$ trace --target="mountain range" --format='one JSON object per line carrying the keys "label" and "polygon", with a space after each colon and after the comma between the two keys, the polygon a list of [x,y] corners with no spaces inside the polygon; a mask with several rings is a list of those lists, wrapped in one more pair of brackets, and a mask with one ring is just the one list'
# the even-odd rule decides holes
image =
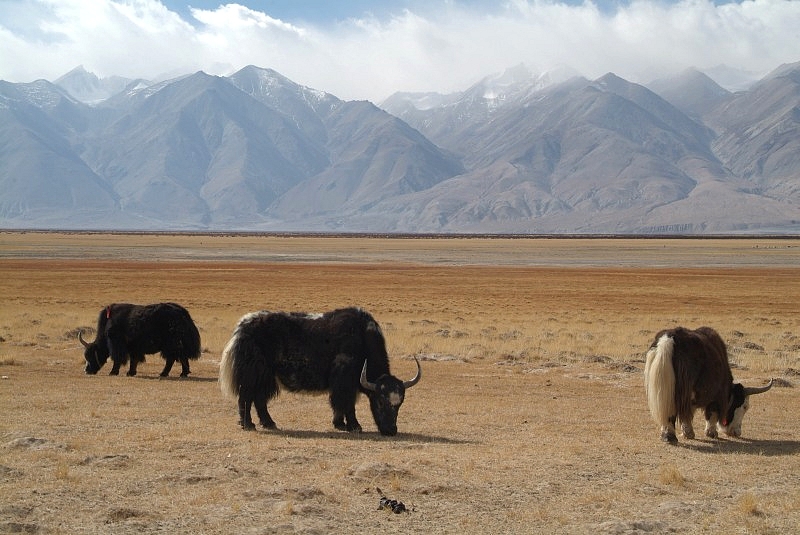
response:
{"label": "mountain range", "polygon": [[118,78],[101,79],[79,67],[54,82],[0,83],[0,228],[167,230],[219,230],[417,233],[741,234],[766,233],[790,234],[800,232],[800,62],[782,66],[743,90],[730,91],[694,68],[641,86],[610,73],[591,81],[566,67],[538,73],[521,64],[454,94],[396,93],[378,105],[365,101],[344,101],[328,93],[300,85],[272,70],[249,66],[225,78],[199,73],[159,82]]}

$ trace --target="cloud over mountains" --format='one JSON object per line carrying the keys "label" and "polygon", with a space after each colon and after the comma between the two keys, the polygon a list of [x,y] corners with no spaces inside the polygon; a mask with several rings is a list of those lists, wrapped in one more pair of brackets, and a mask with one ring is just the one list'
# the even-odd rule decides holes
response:
{"label": "cloud over mountains", "polygon": [[800,45],[800,3],[789,0],[751,0],[718,4],[707,0],[672,2],[637,0],[612,4],[588,2],[579,4],[554,1],[469,2],[449,1],[398,3],[397,7],[327,22],[287,21],[260,10],[235,3],[222,4],[213,9],[192,9],[184,17],[157,0],[37,1],[10,0],[0,3],[0,45],[4,58],[0,65],[0,79],[23,83],[42,78],[52,80],[64,73],[64,66],[80,64],[104,78],[119,74],[128,78],[163,79],[200,70],[215,75],[229,75],[250,64],[266,65],[305,86],[324,88],[340,98],[381,101],[397,90],[455,92],[506,66],[524,63],[546,71],[558,65],[570,65],[592,80],[610,71],[630,81],[644,83],[662,74],[693,66],[706,70],[725,64],[762,76],[778,64],[795,61]]}

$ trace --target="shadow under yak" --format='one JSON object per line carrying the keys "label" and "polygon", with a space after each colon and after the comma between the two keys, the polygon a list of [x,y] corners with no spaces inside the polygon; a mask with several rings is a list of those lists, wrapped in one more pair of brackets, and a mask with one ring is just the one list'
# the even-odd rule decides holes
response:
{"label": "shadow under yak", "polygon": [[154,380],[163,381],[186,382],[216,382],[219,380],[215,377],[205,377],[189,376],[185,377],[175,376],[169,376],[163,377],[159,375],[148,375],[138,374],[134,377],[137,379]]}
{"label": "shadow under yak", "polygon": [[346,433],[339,431],[289,430],[278,430],[266,430],[256,431],[256,433],[266,435],[274,435],[284,437],[302,439],[329,439],[355,441],[361,441],[365,440],[379,442],[386,442],[431,443],[450,444],[455,445],[474,444],[478,442],[466,440],[416,433],[407,433],[399,432],[394,436],[384,436],[377,432]]}
{"label": "shadow under yak", "polygon": [[747,454],[771,457],[793,455],[800,453],[800,441],[794,440],[772,440],[737,438],[704,439],[689,440],[680,442],[678,446],[703,453],[714,454]]}

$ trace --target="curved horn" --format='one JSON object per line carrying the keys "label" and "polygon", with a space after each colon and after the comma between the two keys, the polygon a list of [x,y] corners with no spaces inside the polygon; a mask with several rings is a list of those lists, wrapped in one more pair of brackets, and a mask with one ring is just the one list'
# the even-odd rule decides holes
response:
{"label": "curved horn", "polygon": [[377,387],[374,383],[370,383],[367,379],[366,372],[367,364],[365,360],[362,370],[360,379],[360,383],[363,388],[369,391],[375,392]]}
{"label": "curved horn", "polygon": [[82,330],[79,330],[78,333],[78,338],[80,342],[84,347],[88,348],[90,345],[89,343],[85,341],[82,337]]}
{"label": "curved horn", "polygon": [[417,384],[421,378],[421,367],[419,362],[416,356],[414,358],[417,365],[417,373],[415,377],[410,380],[403,382],[405,388],[409,388]]}
{"label": "curved horn", "polygon": [[770,379],[770,382],[766,386],[760,387],[744,387],[744,392],[746,396],[763,393],[770,389],[773,385],[774,379]]}

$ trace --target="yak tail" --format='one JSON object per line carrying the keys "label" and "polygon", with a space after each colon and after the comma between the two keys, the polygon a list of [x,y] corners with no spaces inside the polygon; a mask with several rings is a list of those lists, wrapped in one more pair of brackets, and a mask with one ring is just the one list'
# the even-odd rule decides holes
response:
{"label": "yak tail", "polygon": [[239,393],[239,383],[238,378],[235,372],[235,363],[239,342],[239,331],[238,328],[223,350],[220,365],[220,369],[218,381],[223,395],[235,398]]}
{"label": "yak tail", "polygon": [[202,350],[201,345],[200,333],[193,321],[189,320],[188,332],[186,335],[186,340],[185,342],[189,360],[195,360],[199,359]]}
{"label": "yak tail", "polygon": [[650,412],[655,422],[662,426],[668,427],[670,418],[676,416],[675,392],[676,386],[676,377],[673,365],[674,339],[664,334],[647,353],[645,369],[645,389]]}

